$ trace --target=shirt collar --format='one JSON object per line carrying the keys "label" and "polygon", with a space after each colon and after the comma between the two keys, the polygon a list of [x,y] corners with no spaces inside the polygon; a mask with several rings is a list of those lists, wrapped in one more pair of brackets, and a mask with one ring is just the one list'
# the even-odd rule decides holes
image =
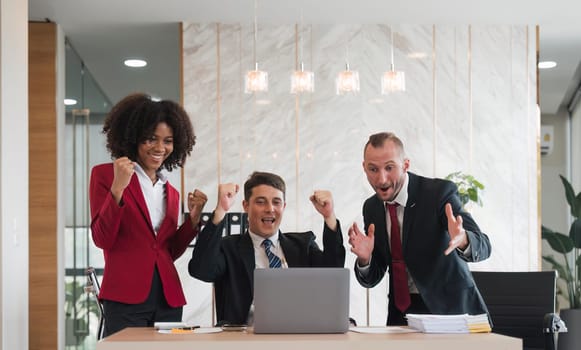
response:
{"label": "shirt collar", "polygon": [[[134,168],[136,172],[141,179],[147,179],[148,181],[152,181],[149,177],[145,172],[138,162],[134,162]],[[164,170],[159,170],[155,173],[157,174],[158,182],[159,184],[164,185],[167,181],[168,179],[166,174]]]}
{"label": "shirt collar", "polygon": [[407,202],[408,196],[408,191],[409,177],[407,171],[404,175],[404,181],[402,187],[399,192],[398,194],[392,202],[386,202],[386,203],[390,204],[397,203],[400,207],[405,207]]}
{"label": "shirt collar", "polygon": [[261,247],[262,247],[262,242],[266,239],[267,239],[271,240],[272,244],[275,248],[278,248],[279,242],[279,233],[278,231],[271,236],[267,238],[265,238],[254,233],[249,230],[248,231],[248,232],[252,240],[254,248]]}

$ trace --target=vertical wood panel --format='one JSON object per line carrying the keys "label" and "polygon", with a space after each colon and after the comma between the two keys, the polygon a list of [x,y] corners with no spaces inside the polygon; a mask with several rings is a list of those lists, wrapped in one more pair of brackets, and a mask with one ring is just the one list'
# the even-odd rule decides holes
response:
{"label": "vertical wood panel", "polygon": [[56,68],[57,28],[54,23],[29,23],[29,30],[29,210],[30,214],[29,219],[29,317],[32,326],[29,335],[29,349],[58,349],[58,335],[57,314],[63,310],[58,310],[57,285],[57,155],[57,143]]}

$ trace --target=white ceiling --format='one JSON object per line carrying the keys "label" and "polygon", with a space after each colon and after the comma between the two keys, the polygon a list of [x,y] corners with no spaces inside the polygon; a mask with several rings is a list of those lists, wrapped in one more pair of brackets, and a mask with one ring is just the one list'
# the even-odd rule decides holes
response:
{"label": "white ceiling", "polygon": [[[59,24],[99,84],[113,103],[132,91],[147,91],[160,97],[179,99],[179,44],[177,23],[184,21],[195,22],[251,23],[253,19],[254,0],[176,0],[154,1],[132,0],[29,0],[29,20],[48,20]],[[492,0],[484,1],[462,0],[409,0],[405,1],[383,0],[294,0],[260,0],[258,4],[258,19],[260,23],[297,23],[302,10],[304,23],[379,23],[398,24],[402,23],[425,24],[538,24],[540,28],[540,60],[557,60],[558,68],[540,71],[540,89],[541,109],[543,113],[556,113],[559,107],[570,99],[579,82],[579,64],[581,60],[581,1],[565,0],[542,1],[534,0]],[[130,70],[122,67],[122,59],[128,56],[148,57],[149,65],[145,70]]]}

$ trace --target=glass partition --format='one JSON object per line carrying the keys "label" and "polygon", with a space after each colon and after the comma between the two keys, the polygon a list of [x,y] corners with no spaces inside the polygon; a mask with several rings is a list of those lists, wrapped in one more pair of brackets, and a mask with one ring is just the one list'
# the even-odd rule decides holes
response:
{"label": "glass partition", "polygon": [[90,235],[90,213],[88,197],[90,170],[95,164],[110,161],[104,145],[104,136],[101,132],[104,117],[112,106],[109,99],[103,92],[69,41],[66,40],[66,81],[65,96],[68,101],[66,107],[65,146],[65,228],[64,236],[65,252],[65,345],[67,349],[95,349],[97,331],[99,324],[99,310],[95,297],[85,291],[87,280],[85,270],[90,266],[95,268],[98,278],[101,277],[104,264],[102,252],[93,245]]}

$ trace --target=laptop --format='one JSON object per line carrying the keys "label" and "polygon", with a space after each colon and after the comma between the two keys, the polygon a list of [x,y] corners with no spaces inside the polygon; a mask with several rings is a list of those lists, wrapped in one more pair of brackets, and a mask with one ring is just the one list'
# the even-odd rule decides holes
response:
{"label": "laptop", "polygon": [[254,333],[345,333],[349,327],[349,307],[350,271],[345,268],[289,268],[285,269],[254,269]]}

